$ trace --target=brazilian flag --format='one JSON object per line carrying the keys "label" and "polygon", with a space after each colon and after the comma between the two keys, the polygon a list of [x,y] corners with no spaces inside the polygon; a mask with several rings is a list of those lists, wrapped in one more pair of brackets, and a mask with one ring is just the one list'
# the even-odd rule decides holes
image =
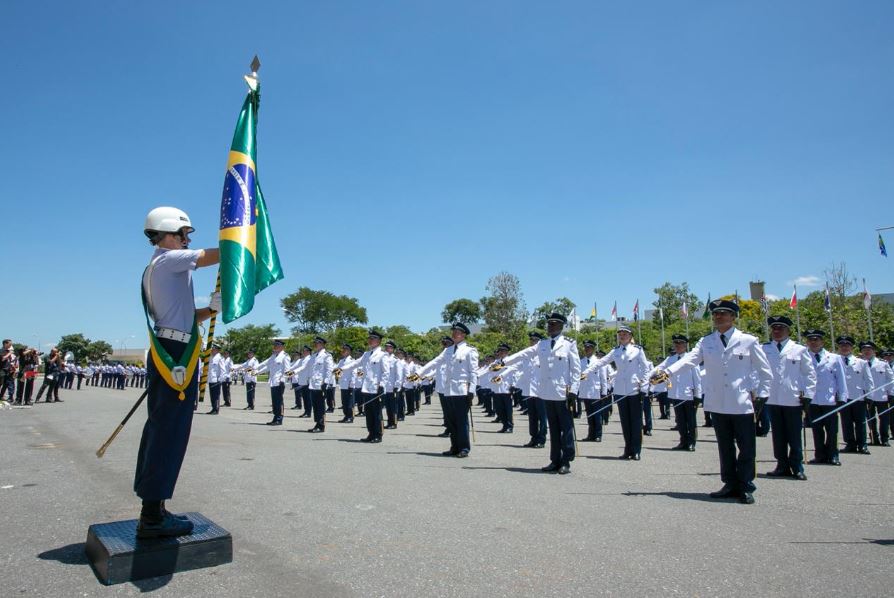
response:
{"label": "brazilian flag", "polygon": [[229,323],[249,313],[253,307],[255,294],[284,277],[274,240],[267,210],[257,175],[257,141],[256,137],[260,90],[259,85],[248,93],[241,110],[230,149],[221,202],[219,242],[220,258],[220,282],[223,322]]}

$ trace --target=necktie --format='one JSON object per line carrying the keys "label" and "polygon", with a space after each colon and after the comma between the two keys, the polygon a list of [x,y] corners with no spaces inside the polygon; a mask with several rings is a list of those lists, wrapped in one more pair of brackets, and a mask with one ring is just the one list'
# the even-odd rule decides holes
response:
{"label": "necktie", "polygon": [[777,342],[777,348],[780,353],[781,353],[782,349],[782,344],[781,342]]}
{"label": "necktie", "polygon": [[816,353],[815,356],[815,360],[818,364],[819,363],[821,358],[819,353]]}
{"label": "necktie", "polygon": [[555,338],[552,338],[551,341],[551,349],[555,347]]}
{"label": "necktie", "polygon": [[725,336],[726,335],[722,333],[720,336],[721,341],[724,347],[727,347],[728,342]]}
{"label": "necktie", "polygon": [[842,357],[844,365],[847,366],[849,365],[849,358],[845,356]]}
{"label": "necktie", "polygon": [[457,350],[457,346],[455,344],[453,347],[453,353],[455,354]]}

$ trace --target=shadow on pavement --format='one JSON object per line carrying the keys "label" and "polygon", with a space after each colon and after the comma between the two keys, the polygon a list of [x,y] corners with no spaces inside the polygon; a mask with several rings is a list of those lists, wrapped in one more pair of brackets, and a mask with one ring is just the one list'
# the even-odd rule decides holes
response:
{"label": "shadow on pavement", "polygon": [[63,564],[72,565],[88,565],[89,563],[85,551],[85,543],[79,543],[71,544],[44,552],[37,555],[41,560],[55,561]]}
{"label": "shadow on pavement", "polygon": [[499,467],[495,466],[491,467],[487,466],[465,466],[461,469],[470,470],[503,470],[514,473],[538,474],[543,475],[549,475],[538,468],[530,468],[508,467]]}
{"label": "shadow on pavement", "polygon": [[691,500],[703,502],[710,502],[714,503],[719,502],[723,502],[719,499],[713,499],[706,493],[676,492],[637,492],[629,491],[622,494],[631,497],[656,496],[663,496],[676,499],[687,500]]}

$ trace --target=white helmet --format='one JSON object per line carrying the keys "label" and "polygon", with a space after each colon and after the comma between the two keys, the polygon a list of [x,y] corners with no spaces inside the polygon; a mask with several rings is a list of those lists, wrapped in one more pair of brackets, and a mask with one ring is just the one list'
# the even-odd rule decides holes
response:
{"label": "white helmet", "polygon": [[144,234],[151,239],[159,232],[170,233],[175,233],[186,227],[190,233],[194,231],[189,218],[185,212],[177,208],[171,207],[158,207],[151,210],[146,217],[144,227]]}

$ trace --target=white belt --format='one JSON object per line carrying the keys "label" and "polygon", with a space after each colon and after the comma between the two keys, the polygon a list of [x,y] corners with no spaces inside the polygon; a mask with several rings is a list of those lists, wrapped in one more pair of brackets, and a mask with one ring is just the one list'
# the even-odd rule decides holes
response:
{"label": "white belt", "polygon": [[169,328],[155,327],[155,333],[158,338],[168,339],[184,343],[189,343],[192,334]]}

